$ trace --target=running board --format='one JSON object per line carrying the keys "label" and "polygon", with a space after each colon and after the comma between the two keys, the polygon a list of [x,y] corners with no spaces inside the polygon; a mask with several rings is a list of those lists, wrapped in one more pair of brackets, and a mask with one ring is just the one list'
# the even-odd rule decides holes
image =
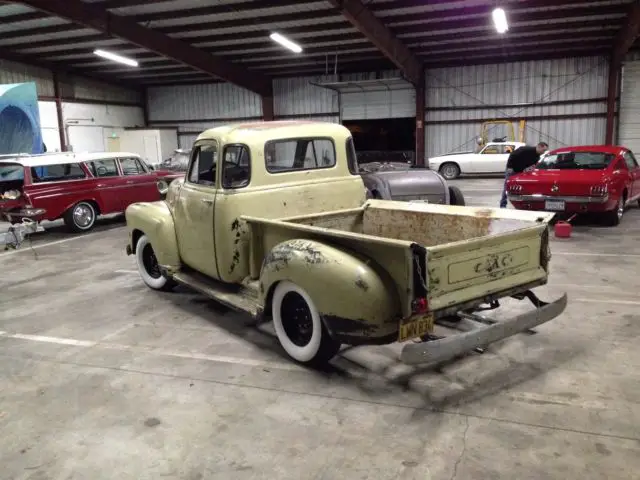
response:
{"label": "running board", "polygon": [[247,313],[253,317],[257,317],[258,309],[258,281],[252,281],[239,286],[235,285],[231,285],[216,281],[196,272],[188,271],[181,271],[171,276],[175,281],[192,289],[232,309]]}

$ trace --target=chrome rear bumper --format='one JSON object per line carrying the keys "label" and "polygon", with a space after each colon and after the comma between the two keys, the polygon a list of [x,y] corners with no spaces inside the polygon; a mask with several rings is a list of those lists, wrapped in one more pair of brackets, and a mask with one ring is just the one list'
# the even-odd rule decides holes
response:
{"label": "chrome rear bumper", "polygon": [[554,196],[537,194],[527,195],[520,195],[508,194],[508,199],[513,202],[540,202],[549,200],[550,201],[563,201],[567,203],[576,203],[585,204],[592,203],[597,204],[606,203],[609,199],[608,195],[599,197],[591,196]]}
{"label": "chrome rear bumper", "polygon": [[406,345],[403,349],[400,357],[401,361],[407,364],[437,364],[454,358],[475,349],[483,348],[492,343],[528,330],[549,321],[558,316],[565,310],[567,303],[567,297],[566,292],[563,296],[534,310],[517,316],[508,320],[494,323],[488,326],[482,326],[466,332],[435,340]]}

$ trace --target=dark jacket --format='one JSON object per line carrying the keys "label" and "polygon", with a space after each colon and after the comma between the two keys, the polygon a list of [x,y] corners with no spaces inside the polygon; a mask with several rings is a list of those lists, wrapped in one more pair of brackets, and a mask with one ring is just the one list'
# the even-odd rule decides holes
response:
{"label": "dark jacket", "polygon": [[511,169],[516,173],[521,173],[527,168],[537,163],[541,156],[538,154],[535,146],[521,146],[509,155],[506,168]]}

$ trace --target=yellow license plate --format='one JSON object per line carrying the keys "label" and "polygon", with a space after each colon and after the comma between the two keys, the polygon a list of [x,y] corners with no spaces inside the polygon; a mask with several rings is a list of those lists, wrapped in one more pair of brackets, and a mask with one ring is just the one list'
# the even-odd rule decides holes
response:
{"label": "yellow license plate", "polygon": [[422,336],[433,331],[434,323],[434,318],[433,313],[404,324],[401,324],[399,334],[398,341],[402,342]]}

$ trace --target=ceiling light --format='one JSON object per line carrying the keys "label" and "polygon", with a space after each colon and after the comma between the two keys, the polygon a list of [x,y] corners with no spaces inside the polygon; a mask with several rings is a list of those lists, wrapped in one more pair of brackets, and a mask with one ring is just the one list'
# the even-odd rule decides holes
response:
{"label": "ceiling light", "polygon": [[283,36],[278,33],[273,33],[269,36],[272,40],[280,44],[290,50],[296,53],[302,52],[302,47]]}
{"label": "ceiling light", "polygon": [[132,59],[127,58],[113,53],[98,49],[96,49],[93,53],[98,56],[111,60],[118,63],[133,67],[138,67],[138,62]]}
{"label": "ceiling light", "polygon": [[495,8],[492,13],[493,19],[497,32],[501,34],[507,32],[508,28],[508,24],[506,15],[505,11],[501,8]]}

